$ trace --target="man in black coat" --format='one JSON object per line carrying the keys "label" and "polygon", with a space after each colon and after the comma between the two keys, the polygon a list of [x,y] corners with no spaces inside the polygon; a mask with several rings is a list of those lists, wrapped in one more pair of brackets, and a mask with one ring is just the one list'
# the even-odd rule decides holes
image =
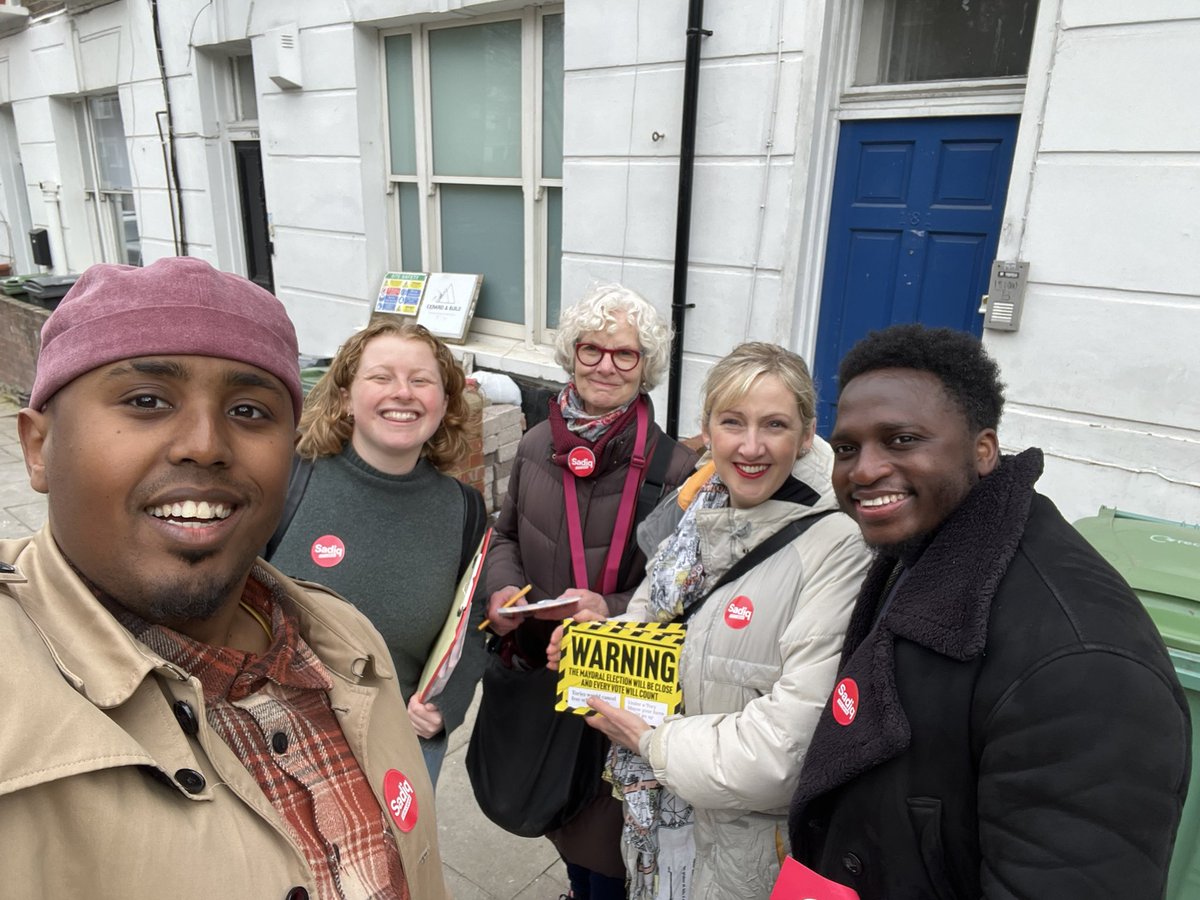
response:
{"label": "man in black coat", "polygon": [[905,325],[873,333],[853,348],[840,365],[833,482],[841,507],[856,520],[878,555],[858,598],[841,660],[838,681],[809,748],[789,819],[793,855],[802,863],[870,900],[1001,898],[1161,898],[1188,783],[1191,729],[1186,702],[1162,641],[1131,589],[1033,487],[1043,468],[1039,449],[1001,457],[996,430],[1004,399],[997,366],[974,337],[958,332]]}

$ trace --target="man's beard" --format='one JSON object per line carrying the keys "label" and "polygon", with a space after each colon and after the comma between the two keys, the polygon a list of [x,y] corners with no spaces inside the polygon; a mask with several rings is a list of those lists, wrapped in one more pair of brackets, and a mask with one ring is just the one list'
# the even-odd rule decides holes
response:
{"label": "man's beard", "polygon": [[[106,605],[115,605],[151,624],[165,624],[196,620],[204,621],[212,618],[225,604],[243,578],[243,574],[232,574],[227,579],[216,576],[181,578],[175,581],[149,585],[133,594],[127,589],[108,591],[101,585],[89,579],[76,569],[77,574]],[[188,551],[178,555],[193,566],[210,556],[212,551]]]}
{"label": "man's beard", "polygon": [[899,559],[906,569],[912,568],[932,539],[936,531],[914,535],[896,543],[871,545],[871,549],[878,555],[883,557]]}
{"label": "man's beard", "polygon": [[[227,579],[211,576],[200,578],[181,579],[176,583],[157,586],[141,598],[139,614],[148,621],[157,624],[168,621],[205,620],[212,618],[223,606],[242,578],[240,574]],[[183,551],[178,555],[194,567],[212,555],[214,551]]]}
{"label": "man's beard", "polygon": [[978,483],[980,479],[973,465],[967,462],[962,468],[957,478],[944,480],[933,486],[926,488],[925,493],[929,501],[935,502],[943,512],[943,517],[929,530],[912,535],[893,543],[869,545],[881,556],[899,559],[906,569],[911,569],[944,525],[958,510]]}

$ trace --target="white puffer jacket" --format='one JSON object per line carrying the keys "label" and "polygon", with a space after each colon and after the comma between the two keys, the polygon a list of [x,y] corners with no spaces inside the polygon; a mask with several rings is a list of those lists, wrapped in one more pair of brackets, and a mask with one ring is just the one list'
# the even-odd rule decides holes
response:
{"label": "white puffer jacket", "polygon": [[[697,858],[691,898],[768,898],[787,849],[787,808],[799,777],[810,737],[832,689],[847,623],[871,556],[855,523],[837,512],[815,523],[802,535],[737,580],[716,590],[690,620],[679,667],[685,715],[672,718],[642,737],[641,754],[651,762],[657,779],[694,807]],[[773,499],[751,509],[722,508],[696,512],[707,579],[714,582],[748,552],[790,521],[837,508],[829,478],[833,458],[827,444],[818,438],[811,453],[798,462],[792,474],[821,495],[813,506]],[[649,582],[642,582],[622,619],[648,620]]]}

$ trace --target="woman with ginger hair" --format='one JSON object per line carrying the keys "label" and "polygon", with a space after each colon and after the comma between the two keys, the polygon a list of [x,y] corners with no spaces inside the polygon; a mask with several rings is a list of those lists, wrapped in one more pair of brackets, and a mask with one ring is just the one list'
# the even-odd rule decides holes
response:
{"label": "woman with ginger hair", "polygon": [[321,582],[338,591],[368,615],[387,641],[395,673],[423,748],[431,777],[436,782],[449,733],[462,722],[484,663],[483,652],[470,641],[446,688],[430,703],[420,703],[414,695],[422,669],[447,615],[460,575],[482,536],[485,520],[482,496],[443,472],[465,455],[467,449],[465,379],[446,346],[423,327],[406,320],[383,319],[370,324],[343,343],[329,369],[308,395],[299,426],[298,456],[312,463],[305,490],[271,557],[271,562],[290,576]]}

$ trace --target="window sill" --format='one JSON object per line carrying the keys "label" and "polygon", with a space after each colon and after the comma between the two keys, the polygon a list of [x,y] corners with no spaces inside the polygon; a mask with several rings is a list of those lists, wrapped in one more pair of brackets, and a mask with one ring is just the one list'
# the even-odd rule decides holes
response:
{"label": "window sill", "polygon": [[455,358],[460,361],[467,355],[473,356],[475,367],[495,370],[508,374],[534,378],[559,383],[565,383],[566,373],[554,360],[554,348],[543,344],[529,345],[522,339],[514,339],[475,333],[471,333],[462,345],[448,345]]}

